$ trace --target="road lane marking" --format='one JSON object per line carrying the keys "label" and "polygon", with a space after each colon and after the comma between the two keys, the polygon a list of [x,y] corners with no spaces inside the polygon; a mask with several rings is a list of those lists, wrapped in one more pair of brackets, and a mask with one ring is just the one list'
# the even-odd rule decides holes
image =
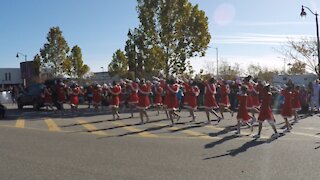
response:
{"label": "road lane marking", "polygon": [[93,125],[88,123],[87,121],[83,120],[77,120],[78,123],[88,130],[88,132],[93,134],[100,135],[107,135],[107,133],[103,132],[105,131],[99,130],[94,126]]}
{"label": "road lane marking", "polygon": [[15,127],[20,128],[24,128],[25,126],[25,120],[19,118],[16,122]]}
{"label": "road lane marking", "polygon": [[[222,138],[209,136],[208,135],[201,133],[189,130],[183,130],[179,128],[175,127],[169,127],[168,129],[172,130],[173,131],[178,131],[191,136],[197,137],[203,139],[220,139]],[[168,125],[160,123],[154,123],[155,125],[163,127],[164,126],[168,126]]]}
{"label": "road lane marking", "polygon": [[61,131],[61,130],[53,120],[49,118],[48,118],[44,120],[46,123],[49,129],[49,131]]}
{"label": "road lane marking", "polygon": [[[131,132],[137,133],[138,135],[144,137],[158,137],[157,135],[147,132],[142,132],[143,130],[130,126],[127,125],[121,122],[111,122],[114,124],[120,126],[124,126],[120,128],[123,128]],[[136,132],[140,132],[138,133]]]}

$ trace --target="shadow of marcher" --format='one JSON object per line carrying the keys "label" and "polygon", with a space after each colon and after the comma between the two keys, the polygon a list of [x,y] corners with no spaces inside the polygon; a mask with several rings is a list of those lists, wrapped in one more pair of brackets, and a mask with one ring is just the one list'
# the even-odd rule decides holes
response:
{"label": "shadow of marcher", "polygon": [[[244,143],[241,147],[234,149],[228,150],[227,153],[211,157],[204,158],[203,160],[208,160],[217,158],[227,156],[233,156],[231,157],[237,156],[237,155],[246,151],[249,149],[263,144],[270,143],[275,140],[279,138],[279,137],[277,138],[269,138],[268,140],[264,140],[254,139],[248,142]],[[283,133],[280,137],[284,135]]]}
{"label": "shadow of marcher", "polygon": [[221,139],[218,140],[207,144],[203,147],[206,149],[207,149],[215,147],[217,145],[221,144],[225,142],[236,138],[240,136],[234,135],[229,135],[231,136],[226,136]]}
{"label": "shadow of marcher", "polygon": [[[316,150],[320,148],[320,145],[314,148]],[[316,144],[320,144],[320,142],[316,142]]]}

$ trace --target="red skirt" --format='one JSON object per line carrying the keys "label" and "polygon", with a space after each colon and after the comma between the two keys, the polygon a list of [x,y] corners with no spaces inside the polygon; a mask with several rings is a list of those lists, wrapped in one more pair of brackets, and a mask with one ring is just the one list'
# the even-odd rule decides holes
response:
{"label": "red skirt", "polygon": [[162,105],[162,96],[160,94],[156,94],[155,96],[155,100],[154,104],[158,105]]}
{"label": "red skirt", "polygon": [[240,121],[248,122],[248,121],[252,119],[252,118],[248,113],[248,111],[246,107],[239,107],[238,113],[237,115],[237,119]]}
{"label": "red skirt", "polygon": [[188,102],[188,104],[186,106],[187,108],[195,110],[197,109],[197,97],[195,96],[190,96]]}
{"label": "red skirt", "polygon": [[131,93],[129,99],[128,103],[131,104],[138,104],[139,100],[138,94],[136,93]]}
{"label": "red skirt", "polygon": [[166,100],[167,98],[167,109],[170,110],[176,110],[178,107],[178,100],[176,95],[171,95],[173,96],[167,96]]}
{"label": "red skirt", "polygon": [[78,96],[74,95],[71,95],[70,100],[70,104],[73,106],[78,106],[79,102]]}
{"label": "red skirt", "polygon": [[261,107],[259,114],[258,120],[262,122],[266,120],[271,120],[275,121],[275,119],[272,111],[270,107]]}
{"label": "red skirt", "polygon": [[214,96],[206,96],[205,99],[205,108],[208,109],[217,109],[219,107]]}
{"label": "red skirt", "polygon": [[112,96],[110,103],[110,105],[108,106],[118,108],[120,103],[120,101],[119,96]]}
{"label": "red skirt", "polygon": [[259,96],[258,95],[254,95],[250,97],[252,97],[252,104],[253,108],[257,108],[260,107]]}
{"label": "red skirt", "polygon": [[137,107],[139,109],[148,109],[150,107],[150,103],[149,96],[147,95],[140,95],[139,100]]}
{"label": "red skirt", "polygon": [[293,100],[292,107],[292,109],[297,111],[300,110],[301,110],[301,106],[300,101],[298,98],[297,100]]}
{"label": "red skirt", "polygon": [[292,117],[292,109],[291,105],[283,105],[281,112],[281,115],[285,118]]}
{"label": "red skirt", "polygon": [[230,103],[228,95],[221,95],[219,103],[219,105],[224,105],[222,106],[229,107],[230,105]]}
{"label": "red skirt", "polygon": [[254,107],[253,104],[253,99],[251,95],[250,94],[247,98],[247,109],[252,109]]}

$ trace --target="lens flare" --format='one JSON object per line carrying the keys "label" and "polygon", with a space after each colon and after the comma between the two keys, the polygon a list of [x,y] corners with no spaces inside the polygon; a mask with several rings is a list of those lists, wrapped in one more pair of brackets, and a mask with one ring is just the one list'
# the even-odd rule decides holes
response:
{"label": "lens flare", "polygon": [[214,16],[214,22],[219,25],[223,25],[221,26],[227,25],[233,22],[235,15],[235,9],[233,5],[232,4],[228,4],[224,3],[225,4],[221,4],[215,9]]}

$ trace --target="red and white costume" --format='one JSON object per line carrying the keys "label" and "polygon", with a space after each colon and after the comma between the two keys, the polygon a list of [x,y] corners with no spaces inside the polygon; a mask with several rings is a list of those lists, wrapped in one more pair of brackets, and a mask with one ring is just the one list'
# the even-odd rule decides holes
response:
{"label": "red and white costume", "polygon": [[163,88],[162,87],[157,85],[156,87],[155,85],[155,95],[154,104],[157,105],[162,105],[162,100]]}
{"label": "red and white costume", "polygon": [[98,87],[97,87],[92,90],[93,96],[92,102],[94,106],[101,105],[101,103],[102,95],[101,97],[102,92],[102,88]]}
{"label": "red and white costume", "polygon": [[224,107],[228,107],[230,106],[229,95],[230,91],[229,86],[222,82],[220,85],[221,91],[219,105],[226,106]]}
{"label": "red and white costume", "polygon": [[120,103],[120,99],[119,96],[121,93],[121,87],[120,85],[116,85],[114,86],[109,88],[109,93],[112,95],[109,107],[111,107],[118,108]]}
{"label": "red and white costume", "polygon": [[187,93],[188,95],[187,103],[186,107],[190,109],[196,110],[197,108],[197,96],[199,95],[200,91],[198,87],[196,86],[189,86]]}
{"label": "red and white costume", "polygon": [[133,83],[128,84],[128,88],[130,93],[130,97],[129,98],[128,103],[134,105],[138,104],[139,100],[138,94],[139,88],[137,83],[135,82],[131,82]]}
{"label": "red and white costume", "polygon": [[281,111],[281,115],[285,118],[293,117],[292,116],[292,92],[287,90],[282,90],[280,94],[284,96],[284,103]]}
{"label": "red and white costume", "polygon": [[168,83],[167,88],[167,96],[166,94],[167,102],[167,109],[170,110],[176,110],[178,107],[178,103],[177,94],[179,89],[179,85],[175,83],[176,84],[169,85]]}
{"label": "red and white costume", "polygon": [[252,104],[253,108],[258,108],[260,107],[259,94],[258,88],[256,84],[255,86],[251,86],[253,87],[251,93],[252,100]]}
{"label": "red and white costume", "polygon": [[237,120],[239,121],[248,122],[252,118],[248,113],[247,105],[248,95],[246,94],[241,94],[243,93],[239,94],[238,95],[239,107],[237,116]]}
{"label": "red and white costume", "polygon": [[300,95],[300,94],[298,90],[294,90],[292,96],[292,109],[297,111],[301,110]]}
{"label": "red and white costume", "polygon": [[62,104],[63,103],[66,101],[65,88],[66,90],[65,86],[61,85],[60,84],[57,90],[58,96],[58,103]]}
{"label": "red and white costume", "polygon": [[252,109],[254,107],[253,102],[252,94],[254,93],[254,88],[252,84],[253,83],[247,82],[243,83],[248,87],[247,90],[248,95],[247,100],[247,109]]}
{"label": "red and white costume", "polygon": [[272,96],[271,92],[270,92],[264,91],[266,92],[262,92],[262,101],[259,114],[258,120],[261,122],[265,121],[266,120],[271,121],[275,121],[275,119],[271,108],[272,102]]}
{"label": "red and white costume", "polygon": [[214,84],[212,83],[208,83],[205,88],[205,108],[211,110],[209,109],[213,110],[211,109],[217,109],[219,107],[216,100],[215,95],[217,92],[216,93],[216,88]]}
{"label": "red and white costume", "polygon": [[44,91],[44,105],[49,106],[53,105],[52,97],[52,93],[50,89],[51,88],[45,88]]}
{"label": "red and white costume", "polygon": [[80,88],[78,87],[74,87],[71,89],[70,96],[70,105],[73,106],[78,106],[79,102],[79,100],[78,96],[80,93]]}
{"label": "red and white costume", "polygon": [[147,85],[147,84],[143,84],[139,86],[139,101],[137,107],[139,109],[144,109],[144,110],[149,108],[150,106],[150,101],[149,96],[151,91],[150,86]]}

